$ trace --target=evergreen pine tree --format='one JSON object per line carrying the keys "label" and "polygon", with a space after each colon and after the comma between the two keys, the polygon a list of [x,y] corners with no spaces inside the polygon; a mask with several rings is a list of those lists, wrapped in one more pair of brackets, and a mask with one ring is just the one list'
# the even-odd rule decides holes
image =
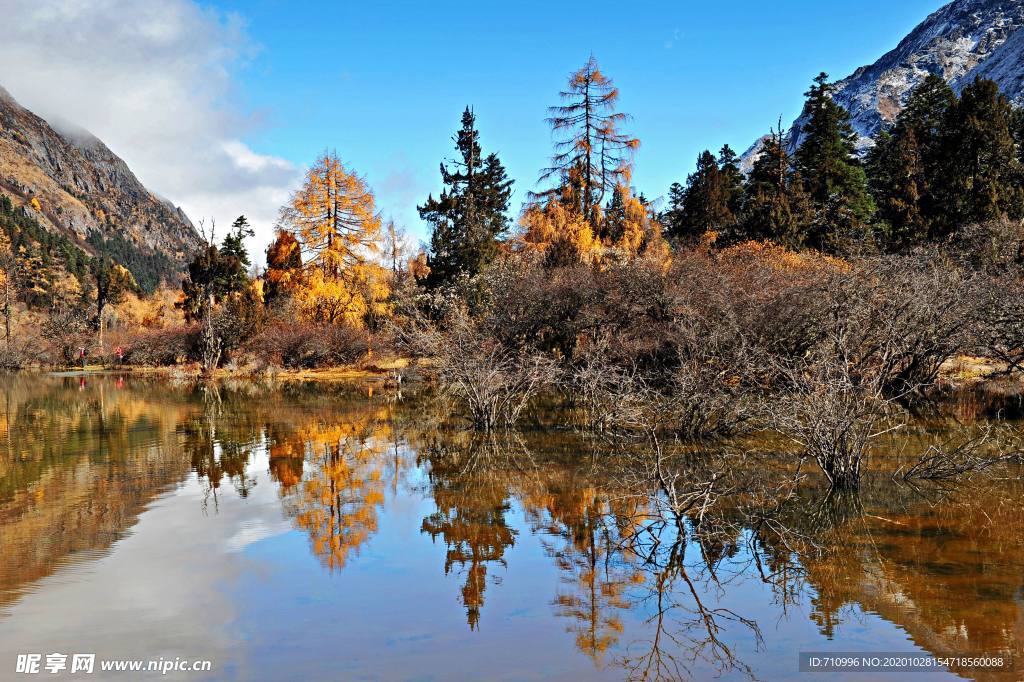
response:
{"label": "evergreen pine tree", "polygon": [[726,181],[719,168],[716,158],[708,151],[704,151],[698,157],[695,171],[688,176],[686,187],[682,202],[681,223],[675,226],[676,231],[670,235],[678,239],[692,241],[709,231],[720,231],[732,225],[734,217],[729,207],[729,195]]}
{"label": "evergreen pine tree", "polygon": [[900,250],[931,237],[946,233],[951,219],[946,178],[949,164],[943,149],[945,129],[957,102],[956,96],[944,79],[932,73],[913,89],[890,131],[880,133],[868,157],[869,186],[878,206],[878,216],[886,232],[890,248]]}
{"label": "evergreen pine tree", "polygon": [[727,205],[735,220],[740,215],[744,186],[744,178],[739,166],[739,159],[735,151],[726,143],[719,151],[718,162],[719,169],[721,174],[727,200]]}
{"label": "evergreen pine tree", "polygon": [[485,158],[482,153],[474,114],[468,106],[462,115],[462,127],[453,138],[460,157],[449,166],[442,162],[439,167],[445,188],[436,200],[432,195],[418,209],[421,218],[432,225],[430,269],[427,285],[432,287],[452,282],[461,276],[473,276],[495,257],[498,249],[498,241],[508,229],[507,211],[513,184],[496,154],[492,153]]}
{"label": "evergreen pine tree", "polygon": [[899,121],[891,133],[885,132],[880,135],[868,156],[869,186],[878,208],[877,218],[881,221],[888,247],[895,251],[904,250],[927,239],[929,232],[929,223],[923,211],[922,200],[926,187],[924,166],[914,129]]}
{"label": "evergreen pine tree", "polygon": [[225,285],[230,291],[242,291],[248,284],[248,271],[251,265],[250,259],[244,243],[245,238],[254,236],[254,232],[246,218],[243,214],[234,221],[228,234],[224,238],[220,250],[220,257],[225,260],[227,281]]}
{"label": "evergreen pine tree", "polygon": [[896,126],[912,131],[916,139],[922,161],[925,166],[937,166],[942,153],[942,134],[947,123],[950,112],[956,105],[957,101],[956,95],[945,80],[938,75],[930,74],[925,80],[911,91],[905,106],[897,117]]}
{"label": "evergreen pine tree", "polygon": [[799,176],[793,172],[785,141],[780,130],[775,130],[763,141],[760,153],[754,162],[745,187],[743,199],[743,220],[740,231],[743,238],[759,240],[771,240],[789,248],[799,248],[803,243],[805,232],[810,220],[809,199]]}
{"label": "evergreen pine tree", "polygon": [[805,122],[799,131],[800,145],[795,154],[796,166],[814,208],[815,215],[808,238],[813,246],[830,250],[842,250],[867,236],[869,221],[874,211],[874,204],[868,192],[866,176],[855,155],[856,135],[853,130],[848,112],[831,98],[834,86],[828,82],[828,76],[823,71],[815,79],[807,94],[803,114]]}
{"label": "evergreen pine tree", "polygon": [[617,186],[613,189],[611,197],[606,205],[602,222],[602,229],[598,236],[611,242],[615,241],[621,235],[626,216],[624,190],[623,186]]}
{"label": "evergreen pine tree", "polygon": [[951,219],[945,230],[1005,215],[1016,218],[1022,215],[1021,191],[1017,181],[1020,173],[1012,128],[1015,118],[1008,100],[999,91],[996,83],[986,79],[976,79],[962,91],[960,99],[950,111],[942,137],[942,153],[946,161],[942,191],[947,203],[946,210]]}
{"label": "evergreen pine tree", "polygon": [[686,190],[685,186],[675,181],[670,187],[668,192],[667,207],[660,215],[659,219],[663,227],[664,235],[668,237],[678,234],[680,234],[684,231],[683,222],[683,204],[686,194]]}

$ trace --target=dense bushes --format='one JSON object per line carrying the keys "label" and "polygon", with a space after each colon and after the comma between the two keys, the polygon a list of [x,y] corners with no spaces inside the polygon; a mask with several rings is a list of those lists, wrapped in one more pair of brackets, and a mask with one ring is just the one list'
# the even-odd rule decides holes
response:
{"label": "dense bushes", "polygon": [[[318,325],[310,323],[276,320],[252,330],[247,337],[228,337],[224,345],[226,352],[222,356],[222,364],[233,363],[237,366],[281,367],[291,369],[310,369],[353,364],[365,358],[371,347],[371,338],[365,330],[360,330],[344,325]],[[127,335],[121,340],[124,350],[122,362],[127,365],[152,366],[166,366],[200,361],[203,328],[196,324],[164,328],[144,329]]]}
{"label": "dense bushes", "polygon": [[[671,261],[643,257],[598,265],[553,265],[528,253],[508,253],[476,277],[430,299],[436,303],[420,321],[414,350],[432,359],[441,388],[459,400],[475,424],[488,427],[513,420],[540,387],[561,391],[584,425],[604,432],[671,435],[685,439],[709,438],[749,428],[778,430],[817,463],[835,487],[856,487],[873,439],[905,422],[910,405],[930,395],[944,366],[959,355],[980,351],[1018,364],[1024,356],[1024,318],[1015,311],[1024,286],[1024,265],[998,237],[1011,226],[996,223],[963,232],[962,241],[900,255],[869,255],[842,260],[812,251],[795,252],[765,243],[748,242],[721,249],[697,248],[677,251]],[[988,252],[977,247],[979,242],[993,244]]]}
{"label": "dense bushes", "polygon": [[255,358],[268,365],[276,365],[292,369],[307,369],[351,364],[365,358],[370,347],[370,335],[365,331],[341,324],[333,325],[278,320],[270,324],[249,344],[248,348]]}
{"label": "dense bushes", "polygon": [[190,325],[166,328],[141,330],[125,343],[123,362],[130,365],[155,366],[169,366],[196,357],[198,350],[200,331],[197,325]]}

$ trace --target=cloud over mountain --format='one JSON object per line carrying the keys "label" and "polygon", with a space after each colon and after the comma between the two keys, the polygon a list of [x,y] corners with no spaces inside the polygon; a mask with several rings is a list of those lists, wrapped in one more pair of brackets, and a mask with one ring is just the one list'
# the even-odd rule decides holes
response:
{"label": "cloud over mountain", "polygon": [[0,82],[27,108],[48,119],[55,128],[83,127],[97,136],[125,161],[147,186],[181,207],[194,221],[213,216],[223,228],[242,212],[256,225],[259,245],[267,242],[276,211],[301,172],[285,159],[258,154],[242,141],[258,123],[258,117],[239,106],[231,75],[258,48],[247,38],[241,18],[204,9],[189,0],[167,0],[141,3],[130,0],[6,0],[4,38],[0,43]]}

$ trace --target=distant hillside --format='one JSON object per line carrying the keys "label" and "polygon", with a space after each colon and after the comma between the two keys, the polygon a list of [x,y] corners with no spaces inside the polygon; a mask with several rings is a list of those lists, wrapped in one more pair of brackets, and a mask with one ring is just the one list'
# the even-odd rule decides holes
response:
{"label": "distant hillside", "polygon": [[[57,244],[55,258],[73,246],[88,257],[103,253],[112,257],[129,269],[144,288],[151,290],[163,279],[174,281],[179,277],[189,256],[199,248],[200,240],[195,228],[181,210],[155,196],[142,185],[125,163],[99,140],[84,130],[73,130],[68,127],[59,132],[47,122],[18,104],[9,93],[0,88],[0,194],[8,197],[14,210],[29,219],[23,225],[37,224],[49,245]],[[77,268],[76,259],[72,257],[67,269],[71,273]],[[14,212],[8,211],[6,223],[11,223]]]}

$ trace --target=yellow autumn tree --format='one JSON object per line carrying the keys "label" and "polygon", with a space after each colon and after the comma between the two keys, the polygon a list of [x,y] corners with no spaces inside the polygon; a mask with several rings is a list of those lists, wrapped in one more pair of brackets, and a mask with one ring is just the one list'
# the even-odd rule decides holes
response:
{"label": "yellow autumn tree", "polygon": [[590,263],[597,262],[601,256],[601,244],[596,238],[590,223],[583,219],[582,215],[566,207],[561,201],[551,199],[542,204],[535,203],[527,206],[520,217],[521,234],[519,238],[526,250],[541,252],[550,264]]}
{"label": "yellow autumn tree", "polygon": [[663,230],[649,206],[626,185],[620,185],[616,190],[612,201],[603,217],[600,231],[603,236],[602,241],[607,250],[618,258],[627,260],[642,256],[648,257],[667,265],[670,258],[669,249],[662,236]]}
{"label": "yellow autumn tree", "polygon": [[573,207],[592,227],[599,222],[601,209],[608,195],[620,184],[628,184],[632,166],[632,157],[640,144],[639,140],[623,131],[622,126],[630,116],[617,110],[619,92],[610,78],[601,71],[595,58],[591,56],[584,66],[569,76],[566,89],[560,92],[562,104],[550,107],[548,122],[556,139],[551,165],[541,172],[541,182],[553,180],[557,185],[543,194],[547,196],[561,196],[563,201],[571,199]]}
{"label": "yellow autumn tree", "polygon": [[14,305],[17,299],[19,284],[19,271],[17,258],[9,238],[5,233],[0,232],[0,310],[4,318],[4,329],[5,345],[8,349],[11,344],[11,323]]}
{"label": "yellow autumn tree", "polygon": [[376,211],[374,196],[363,178],[346,167],[335,152],[325,152],[308,170],[303,184],[280,211],[279,228],[292,234],[300,245],[304,276],[295,296],[312,321],[323,323],[343,322],[361,327],[368,317],[385,314],[388,289],[381,267],[369,261],[370,257],[380,249],[381,221]]}
{"label": "yellow autumn tree", "polygon": [[387,421],[390,412],[383,411],[351,413],[336,421],[315,420],[297,430],[293,437],[299,440],[294,452],[306,453],[302,465],[303,475],[292,483],[297,486],[287,505],[298,527],[308,534],[312,550],[329,569],[341,569],[377,530],[379,508],[384,504],[384,467],[387,461],[383,454],[392,437]]}

